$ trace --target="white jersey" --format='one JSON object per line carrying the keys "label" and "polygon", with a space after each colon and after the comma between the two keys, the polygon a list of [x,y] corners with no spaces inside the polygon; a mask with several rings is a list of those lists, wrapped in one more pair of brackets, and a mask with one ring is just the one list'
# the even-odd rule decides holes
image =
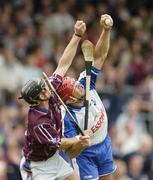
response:
{"label": "white jersey", "polygon": [[[98,94],[95,89],[95,84],[97,76],[99,72],[100,71],[95,68],[92,68],[91,75],[91,85],[90,89],[89,106],[88,126],[88,129],[91,129],[93,133],[93,134],[91,137],[91,143],[92,145],[97,144],[103,141],[107,135],[107,131],[108,121],[105,109],[103,104]],[[82,130],[84,129],[85,119],[85,107],[68,106],[68,108],[78,123]],[[75,132],[76,132],[75,127],[76,126],[71,126],[72,124],[73,123],[71,119],[68,115],[67,116],[63,110],[62,113],[63,118],[64,116],[65,129],[64,131],[67,137],[71,137],[76,135]],[[85,72],[84,72],[80,74],[79,80],[84,86],[85,80]]]}

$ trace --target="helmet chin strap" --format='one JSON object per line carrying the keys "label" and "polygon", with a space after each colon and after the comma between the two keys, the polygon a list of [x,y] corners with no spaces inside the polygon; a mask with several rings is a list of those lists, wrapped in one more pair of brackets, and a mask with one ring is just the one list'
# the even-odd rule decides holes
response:
{"label": "helmet chin strap", "polygon": [[77,97],[70,96],[71,101],[72,100],[71,104],[84,102],[84,96],[83,96],[79,98],[75,98]]}

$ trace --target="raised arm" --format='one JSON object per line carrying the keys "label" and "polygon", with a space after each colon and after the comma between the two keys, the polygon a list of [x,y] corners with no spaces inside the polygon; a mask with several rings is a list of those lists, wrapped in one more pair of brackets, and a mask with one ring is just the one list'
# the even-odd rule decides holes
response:
{"label": "raised arm", "polygon": [[110,16],[106,14],[104,15],[102,15],[101,18],[100,23],[102,27],[102,31],[95,47],[94,56],[94,64],[93,62],[94,67],[98,68],[96,69],[101,69],[102,65],[103,65],[108,53],[110,44],[110,32],[113,25],[113,21],[111,17],[112,16]]}
{"label": "raised arm", "polygon": [[81,39],[81,38],[86,30],[86,26],[84,22],[82,21],[77,21],[74,27],[74,32],[75,32],[66,48],[65,49],[63,54],[59,61],[58,65],[55,71],[56,74],[58,74],[63,77],[66,73],[69,68],[76,53],[77,48],[79,43]]}

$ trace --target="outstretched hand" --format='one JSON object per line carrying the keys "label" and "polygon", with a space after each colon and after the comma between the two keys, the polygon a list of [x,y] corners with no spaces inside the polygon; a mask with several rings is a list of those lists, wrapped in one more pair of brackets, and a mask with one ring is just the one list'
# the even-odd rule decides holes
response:
{"label": "outstretched hand", "polygon": [[84,32],[85,34],[86,28],[86,24],[83,22],[85,21],[80,20],[76,21],[76,22],[74,26],[74,30],[75,34],[79,35],[80,37],[83,36]]}
{"label": "outstretched hand", "polygon": [[106,30],[111,30],[113,26],[113,20],[111,16],[107,14],[105,14],[101,16],[100,23],[102,27]]}

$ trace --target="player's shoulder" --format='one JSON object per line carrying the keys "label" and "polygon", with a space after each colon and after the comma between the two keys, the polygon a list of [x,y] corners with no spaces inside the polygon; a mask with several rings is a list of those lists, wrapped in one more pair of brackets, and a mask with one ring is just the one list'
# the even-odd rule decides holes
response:
{"label": "player's shoulder", "polygon": [[45,111],[36,108],[34,107],[30,107],[28,115],[28,121],[31,125],[35,125],[40,123],[41,121],[45,122],[48,118],[47,117],[48,111],[46,110],[47,111],[43,110]]}

